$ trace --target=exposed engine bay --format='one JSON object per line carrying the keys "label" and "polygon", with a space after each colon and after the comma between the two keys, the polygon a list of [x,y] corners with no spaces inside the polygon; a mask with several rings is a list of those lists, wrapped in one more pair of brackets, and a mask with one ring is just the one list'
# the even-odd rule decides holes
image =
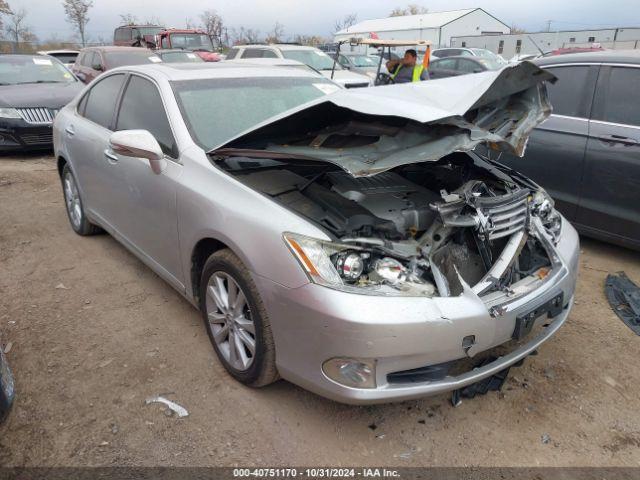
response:
{"label": "exposed engine bay", "polygon": [[[561,218],[553,209],[552,201],[528,180],[505,168],[483,160],[474,154],[453,153],[437,161],[405,165],[368,177],[355,177],[333,164],[299,159],[283,160],[237,156],[214,156],[215,163],[243,183],[320,226],[335,240],[321,246],[306,244],[306,237],[296,237],[294,247],[310,252],[320,247],[330,262],[321,276],[357,291],[363,288],[385,294],[416,296],[458,296],[467,288],[480,296],[495,291],[509,291],[511,285],[528,276],[547,274],[553,264],[543,240],[553,242],[559,235]],[[544,231],[545,239],[531,226],[536,218]]]}

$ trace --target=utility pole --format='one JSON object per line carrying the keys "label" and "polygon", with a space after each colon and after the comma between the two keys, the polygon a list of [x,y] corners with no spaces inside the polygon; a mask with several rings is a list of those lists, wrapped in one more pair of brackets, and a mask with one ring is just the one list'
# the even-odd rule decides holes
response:
{"label": "utility pole", "polygon": [[551,28],[552,20],[547,20],[547,30],[545,31],[550,32],[551,30]]}

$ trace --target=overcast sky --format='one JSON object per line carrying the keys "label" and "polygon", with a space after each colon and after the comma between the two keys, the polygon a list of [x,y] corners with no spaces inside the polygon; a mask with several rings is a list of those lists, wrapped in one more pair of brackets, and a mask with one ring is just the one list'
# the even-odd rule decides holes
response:
{"label": "overcast sky", "polygon": [[[119,24],[119,14],[130,13],[143,21],[152,17],[158,18],[167,26],[184,27],[186,17],[197,21],[200,13],[205,9],[214,8],[220,13],[229,28],[242,26],[257,29],[266,34],[277,20],[284,24],[286,37],[298,34],[329,35],[332,31],[335,20],[351,13],[357,13],[359,20],[385,17],[394,7],[414,3],[424,6],[433,12],[467,8],[481,7],[509,25],[515,25],[533,31],[546,30],[547,20],[552,20],[552,30],[601,28],[613,26],[640,26],[639,0],[480,0],[410,0],[405,2],[393,0],[199,0],[94,0],[94,6],[91,10],[88,34],[91,40],[112,39],[113,29]],[[24,7],[28,13],[27,21],[33,31],[42,41],[54,35],[60,38],[68,38],[72,32],[66,21],[60,0],[7,0],[14,11]]]}

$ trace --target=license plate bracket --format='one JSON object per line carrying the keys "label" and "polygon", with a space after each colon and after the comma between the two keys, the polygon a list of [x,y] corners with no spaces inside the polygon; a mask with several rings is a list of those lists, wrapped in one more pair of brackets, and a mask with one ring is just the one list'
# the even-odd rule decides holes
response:
{"label": "license plate bracket", "polygon": [[564,298],[563,292],[561,292],[552,298],[544,303],[526,313],[516,317],[516,323],[512,337],[515,340],[519,340],[527,336],[531,331],[537,319],[544,315],[548,318],[553,318],[562,312],[564,307],[563,296]]}

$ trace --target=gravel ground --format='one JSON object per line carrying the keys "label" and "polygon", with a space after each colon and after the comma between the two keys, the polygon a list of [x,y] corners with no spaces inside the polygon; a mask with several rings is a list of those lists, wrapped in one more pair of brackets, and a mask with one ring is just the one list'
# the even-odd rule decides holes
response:
{"label": "gravel ground", "polygon": [[[200,466],[268,465],[511,466],[640,466],[640,374],[636,369],[639,339],[612,313],[602,290],[607,273],[621,270],[640,283],[640,254],[584,238],[576,305],[565,327],[522,367],[513,369],[503,391],[464,401],[459,408],[451,408],[448,394],[399,404],[363,407],[346,406],[326,400],[283,381],[262,390],[247,389],[230,378],[216,359],[197,311],[157,276],[108,235],[82,239],[69,228],[53,159],[47,156],[0,157],[0,338],[12,347],[7,355],[16,376],[17,401],[7,423],[0,428],[0,465],[27,466],[195,465]],[[159,393],[189,409],[189,417],[169,416],[162,405],[145,405],[145,399]]]}

